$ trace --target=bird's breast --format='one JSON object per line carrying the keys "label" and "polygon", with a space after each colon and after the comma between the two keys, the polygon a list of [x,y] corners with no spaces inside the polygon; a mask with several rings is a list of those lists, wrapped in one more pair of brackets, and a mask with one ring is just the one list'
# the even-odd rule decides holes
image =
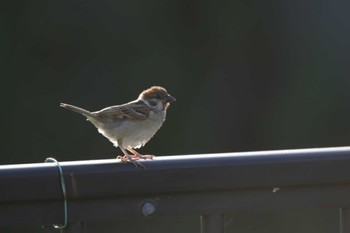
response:
{"label": "bird's breast", "polygon": [[121,143],[123,147],[128,147],[137,148],[141,147],[147,143],[154,135],[159,129],[162,125],[165,119],[165,112],[158,113],[156,112],[151,112],[149,116],[146,120],[134,121],[128,121],[114,122],[106,123],[103,127],[99,128],[99,132],[109,139],[116,147]]}

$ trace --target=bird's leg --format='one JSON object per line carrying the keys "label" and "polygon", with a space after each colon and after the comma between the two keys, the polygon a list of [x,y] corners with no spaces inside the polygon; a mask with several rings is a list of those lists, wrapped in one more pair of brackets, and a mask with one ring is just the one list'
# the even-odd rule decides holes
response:
{"label": "bird's leg", "polygon": [[153,159],[154,155],[143,155],[139,153],[135,150],[129,147],[127,148],[125,148],[133,154],[132,157],[132,158],[137,159]]}
{"label": "bird's leg", "polygon": [[145,168],[145,166],[141,163],[137,161],[134,160],[136,159],[131,156],[133,155],[128,154],[128,153],[123,147],[119,145],[119,147],[122,151],[124,154],[124,156],[118,156],[117,159],[119,159],[123,162],[128,162],[132,163],[135,167],[139,166],[143,168]]}

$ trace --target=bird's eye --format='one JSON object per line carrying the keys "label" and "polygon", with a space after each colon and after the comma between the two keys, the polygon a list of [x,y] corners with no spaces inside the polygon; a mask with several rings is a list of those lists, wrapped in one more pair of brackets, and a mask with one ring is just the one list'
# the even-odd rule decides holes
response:
{"label": "bird's eye", "polygon": [[158,99],[161,99],[161,95],[157,94],[155,97]]}
{"label": "bird's eye", "polygon": [[156,106],[157,105],[157,101],[153,101],[151,100],[147,102],[152,106]]}

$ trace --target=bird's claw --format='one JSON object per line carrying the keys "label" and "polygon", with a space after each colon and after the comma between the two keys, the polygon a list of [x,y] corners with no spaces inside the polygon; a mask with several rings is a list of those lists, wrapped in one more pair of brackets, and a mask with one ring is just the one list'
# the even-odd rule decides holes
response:
{"label": "bird's claw", "polygon": [[148,159],[152,159],[156,156],[152,155],[140,155],[139,158],[142,159],[146,159],[144,160]]}
{"label": "bird's claw", "polygon": [[117,159],[119,159],[123,162],[125,163],[127,162],[131,163],[137,168],[138,166],[144,169],[145,169],[145,167],[141,162],[135,161],[139,159],[140,158],[129,158],[125,155],[123,156],[117,156]]}

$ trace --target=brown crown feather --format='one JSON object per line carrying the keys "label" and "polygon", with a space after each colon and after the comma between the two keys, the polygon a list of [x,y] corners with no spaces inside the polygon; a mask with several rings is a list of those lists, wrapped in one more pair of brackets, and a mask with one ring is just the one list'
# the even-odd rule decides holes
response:
{"label": "brown crown feather", "polygon": [[143,91],[140,96],[145,99],[149,99],[154,98],[158,95],[162,98],[165,98],[168,94],[167,90],[165,88],[158,86],[152,86],[152,87],[148,89]]}

